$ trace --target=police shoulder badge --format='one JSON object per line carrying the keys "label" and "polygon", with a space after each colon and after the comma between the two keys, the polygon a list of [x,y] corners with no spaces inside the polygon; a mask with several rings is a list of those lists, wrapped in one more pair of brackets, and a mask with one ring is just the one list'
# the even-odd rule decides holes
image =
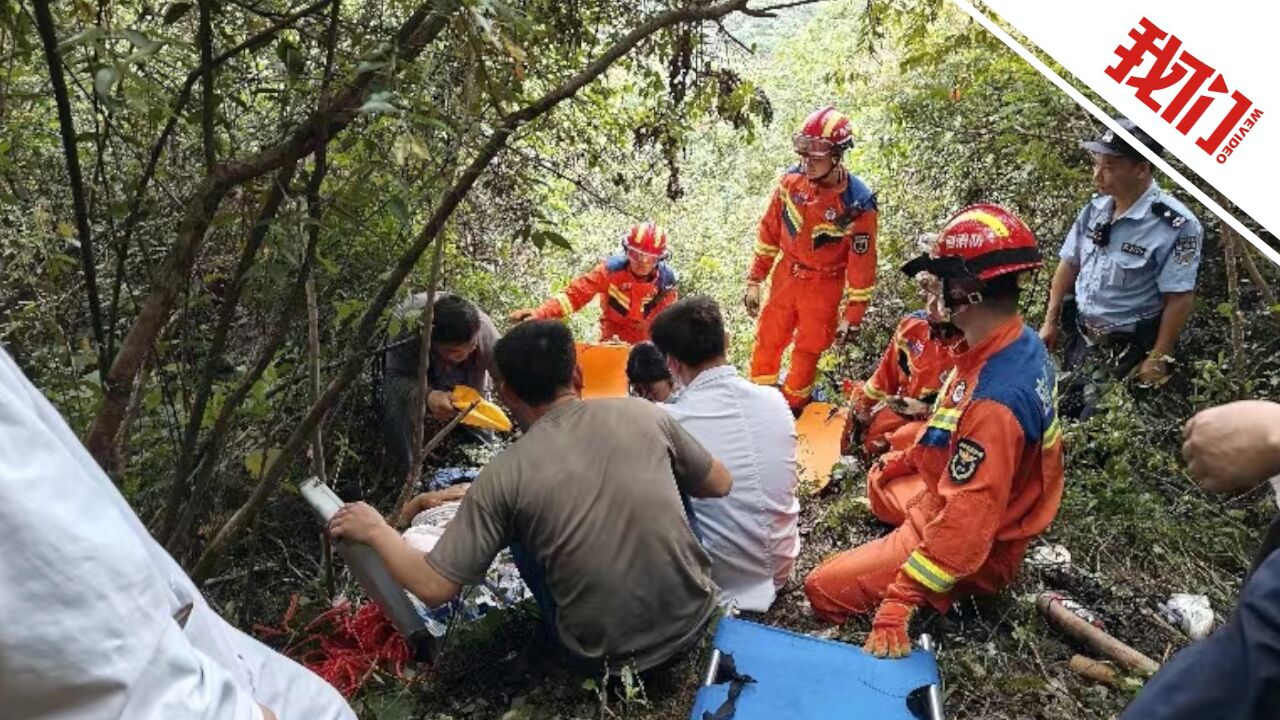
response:
{"label": "police shoulder badge", "polygon": [[948,467],[948,473],[952,481],[956,484],[964,484],[971,479],[985,458],[985,450],[979,443],[967,438],[959,439]]}
{"label": "police shoulder badge", "polygon": [[864,254],[868,252],[870,245],[870,233],[857,233],[852,236],[852,250],[858,254]]}

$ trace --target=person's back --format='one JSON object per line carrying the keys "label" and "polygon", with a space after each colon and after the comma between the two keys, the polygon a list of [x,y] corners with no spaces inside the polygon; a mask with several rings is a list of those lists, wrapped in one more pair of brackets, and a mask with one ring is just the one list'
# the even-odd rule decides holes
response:
{"label": "person's back", "polygon": [[556,624],[565,646],[588,659],[616,658],[645,669],[691,643],[715,607],[715,590],[708,575],[710,562],[687,524],[672,469],[673,456],[669,419],[660,409],[638,398],[575,401],[558,407],[539,420],[516,444],[496,458],[470,489],[467,500],[506,510],[516,538],[544,569],[557,606]]}
{"label": "person's back", "polygon": [[789,579],[800,545],[798,529],[799,502],[796,496],[796,436],[793,417],[784,397],[774,389],[749,383],[731,364],[702,372],[667,409],[709,452],[726,464],[735,483],[727,498],[692,500],[712,566],[712,577],[721,588],[723,599],[743,610],[763,612],[770,607],[778,591]]}
{"label": "person's back", "polygon": [[727,498],[693,499],[694,514],[712,562],[712,577],[721,588],[723,601],[749,611],[766,611],[779,590],[788,580],[799,549],[795,423],[786,399],[774,389],[747,382],[727,360],[727,338],[719,307],[712,298],[701,296],[678,301],[653,323],[653,342],[664,355],[671,372],[686,385],[666,409],[713,455],[726,465],[734,483]]}

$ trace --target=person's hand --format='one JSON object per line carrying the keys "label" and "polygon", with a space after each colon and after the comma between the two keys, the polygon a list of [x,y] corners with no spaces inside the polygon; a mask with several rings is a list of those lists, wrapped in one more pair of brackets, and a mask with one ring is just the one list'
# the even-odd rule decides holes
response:
{"label": "person's hand", "polygon": [[369,544],[379,534],[389,530],[394,532],[379,513],[365,502],[347,503],[336,512],[329,522],[329,532],[334,538],[343,539]]}
{"label": "person's hand", "polygon": [[748,315],[753,318],[757,317],[759,313],[761,305],[761,290],[759,282],[749,281],[744,292],[743,299],[743,304]]}
{"label": "person's hand", "polygon": [[510,322],[517,323],[521,323],[532,318],[535,314],[536,310],[532,308],[521,308],[523,309],[518,309],[509,314],[508,319]]}
{"label": "person's hand", "polygon": [[401,525],[406,526],[410,524],[415,516],[421,512],[444,504],[448,502],[461,500],[465,495],[471,483],[460,483],[441,490],[422,493],[411,499],[402,510],[398,520]]}
{"label": "person's hand", "polygon": [[259,704],[258,706],[261,711],[263,716],[263,720],[277,720],[277,717],[272,710],[264,705]]}
{"label": "person's hand", "polygon": [[911,643],[908,633],[908,625],[915,608],[902,602],[894,600],[885,600],[880,605],[873,620],[871,632],[864,646],[865,651],[878,658],[906,658],[911,652]]}
{"label": "person's hand", "polygon": [[860,331],[860,325],[851,325],[848,320],[841,318],[837,326],[835,341],[837,345],[843,346],[856,339]]}
{"label": "person's hand", "polygon": [[1048,349],[1052,350],[1055,349],[1058,342],[1059,328],[1057,321],[1051,321],[1046,319],[1039,332],[1039,337]]}
{"label": "person's hand", "polygon": [[931,407],[926,403],[914,398],[903,396],[894,395],[887,398],[885,402],[890,409],[902,416],[915,419],[923,418],[930,414]]}
{"label": "person's hand", "polygon": [[1153,387],[1162,385],[1168,381],[1170,373],[1169,361],[1164,356],[1153,356],[1145,359],[1138,368],[1137,379],[1142,386]]}
{"label": "person's hand", "polygon": [[1246,490],[1280,472],[1280,404],[1263,401],[1239,401],[1204,410],[1194,416],[1184,425],[1182,453],[1192,477],[1206,490],[1217,493],[1228,493]]}
{"label": "person's hand", "polygon": [[430,415],[434,418],[441,421],[447,421],[452,419],[458,412],[454,406],[453,406],[450,393],[438,390],[431,390],[427,396],[427,409]]}

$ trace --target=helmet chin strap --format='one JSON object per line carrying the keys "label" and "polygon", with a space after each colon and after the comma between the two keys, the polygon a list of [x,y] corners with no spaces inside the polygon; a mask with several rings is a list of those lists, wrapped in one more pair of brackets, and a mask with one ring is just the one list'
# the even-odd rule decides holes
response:
{"label": "helmet chin strap", "polygon": [[823,183],[834,173],[838,171],[844,171],[840,156],[834,154],[830,156],[832,159],[832,166],[826,173],[816,178],[806,176],[811,182],[818,183]]}

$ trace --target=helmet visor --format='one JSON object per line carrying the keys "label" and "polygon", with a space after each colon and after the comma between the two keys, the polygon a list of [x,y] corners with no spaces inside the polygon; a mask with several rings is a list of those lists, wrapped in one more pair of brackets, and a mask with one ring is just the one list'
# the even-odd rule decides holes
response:
{"label": "helmet visor", "polygon": [[823,157],[831,155],[835,146],[829,139],[813,137],[805,134],[798,134],[793,137],[793,149],[799,155],[807,157]]}

